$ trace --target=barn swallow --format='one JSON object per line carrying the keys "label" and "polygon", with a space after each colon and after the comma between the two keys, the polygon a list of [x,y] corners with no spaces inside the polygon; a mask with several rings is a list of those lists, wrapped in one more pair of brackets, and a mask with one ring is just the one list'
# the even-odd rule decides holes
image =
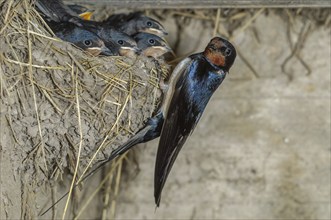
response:
{"label": "barn swallow", "polygon": [[[55,25],[50,25],[55,35],[61,39],[68,42],[72,43],[78,47],[86,51],[92,55],[94,56],[103,55],[109,56],[112,55],[116,55],[116,52],[115,52],[110,49],[108,49],[112,47],[107,47],[104,41],[95,34],[94,33],[90,31],[77,26],[75,24],[67,22],[61,22],[63,23],[58,23]],[[50,22],[53,23],[55,22]]]}
{"label": "barn swallow", "polygon": [[192,55],[180,62],[172,73],[171,79],[162,109],[164,116],[164,121],[161,132],[160,137],[155,166],[154,183],[154,196],[157,208],[160,204],[162,190],[176,158],[178,154],[188,137],[193,131],[202,115],[209,100],[213,94],[223,81],[233,64],[236,57],[236,51],[233,45],[226,40],[219,37],[214,37],[205,48],[204,52]]}
{"label": "barn swallow", "polygon": [[[236,51],[233,45],[225,39],[218,37],[214,37],[209,43],[203,52],[192,55],[180,62],[173,71],[167,84],[163,90],[165,94],[159,109],[155,116],[149,119],[144,127],[140,130],[124,144],[119,147],[103,162],[82,178],[80,182],[75,184],[74,187],[95,173],[106,164],[127,151],[137,144],[146,142],[154,139],[160,137],[155,166],[154,187],[155,206],[159,207],[161,199],[161,193],[167,178],[178,154],[188,137],[193,131],[202,115],[207,104],[212,95],[224,80],[235,60],[236,56]],[[70,192],[67,192],[42,214],[44,214],[64,198]]]}
{"label": "barn swallow", "polygon": [[156,20],[144,15],[140,12],[133,12],[135,13],[125,14],[116,14],[111,16],[104,21],[106,23],[118,30],[127,34],[131,36],[139,32],[145,32],[157,35],[161,37],[168,34],[165,30],[163,26],[157,21]]}
{"label": "barn swallow", "polygon": [[141,54],[148,57],[153,57],[156,59],[168,52],[172,52],[172,50],[164,40],[158,36],[153,34],[142,32],[139,33],[133,36],[137,43],[138,48],[141,50]]}

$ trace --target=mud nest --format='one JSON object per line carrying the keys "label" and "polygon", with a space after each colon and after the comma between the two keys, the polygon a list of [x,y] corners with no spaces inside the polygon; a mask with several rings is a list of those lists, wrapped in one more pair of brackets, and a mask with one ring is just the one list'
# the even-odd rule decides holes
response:
{"label": "mud nest", "polygon": [[162,97],[159,87],[159,79],[166,75],[168,67],[164,64],[158,65],[153,61],[144,57],[138,57],[134,60],[121,57],[93,57],[70,44],[62,41],[55,37],[34,8],[30,0],[0,2],[1,15],[0,24],[0,42],[1,110],[2,150],[10,153],[11,170],[6,171],[21,183],[22,193],[22,217],[31,218],[39,213],[32,213],[28,206],[35,203],[35,198],[32,194],[42,190],[47,194],[50,180],[57,180],[66,169],[78,179],[91,167],[109,156],[113,150],[124,142],[143,126],[147,119],[153,115]]}

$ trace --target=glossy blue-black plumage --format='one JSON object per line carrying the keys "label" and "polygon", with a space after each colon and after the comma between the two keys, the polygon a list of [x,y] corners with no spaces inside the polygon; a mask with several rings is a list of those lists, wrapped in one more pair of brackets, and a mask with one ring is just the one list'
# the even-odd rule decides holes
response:
{"label": "glossy blue-black plumage", "polygon": [[178,154],[188,136],[192,133],[212,95],[222,82],[226,76],[226,72],[210,63],[202,53],[201,53],[190,56],[191,60],[181,74],[174,89],[174,93],[169,105],[161,133],[155,166],[154,189],[155,202],[158,207],[160,205],[161,193],[169,173]]}

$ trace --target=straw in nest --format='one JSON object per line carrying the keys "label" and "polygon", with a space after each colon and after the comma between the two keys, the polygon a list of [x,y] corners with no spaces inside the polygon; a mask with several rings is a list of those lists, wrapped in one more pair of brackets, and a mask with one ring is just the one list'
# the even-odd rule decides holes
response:
{"label": "straw in nest", "polygon": [[[34,218],[39,210],[32,208],[30,204],[36,204],[36,193],[43,190],[49,203],[49,191],[47,186],[50,180],[56,180],[64,172],[64,168],[68,168],[73,175],[72,179],[79,179],[88,169],[99,161],[108,157],[114,148],[123,143],[136,132],[155,111],[161,98],[161,93],[158,86],[161,75],[168,70],[164,64],[162,69],[157,69],[153,61],[139,56],[136,60],[120,57],[93,57],[73,46],[54,37],[32,5],[30,0],[14,1],[1,1],[0,37],[1,114],[3,133],[5,137],[2,144],[3,150],[10,155],[11,170],[7,170],[8,175],[8,181],[15,181],[22,188],[22,218]],[[113,172],[121,167],[121,160],[114,163]],[[9,197],[15,195],[7,191]],[[39,208],[46,204],[38,204]]]}

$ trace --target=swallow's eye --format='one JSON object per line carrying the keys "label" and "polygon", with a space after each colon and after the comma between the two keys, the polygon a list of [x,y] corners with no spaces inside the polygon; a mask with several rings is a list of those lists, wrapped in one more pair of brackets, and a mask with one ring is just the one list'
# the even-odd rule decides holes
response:
{"label": "swallow's eye", "polygon": [[216,47],[214,45],[210,45],[209,48],[214,51],[216,50]]}
{"label": "swallow's eye", "polygon": [[231,49],[227,48],[225,52],[225,53],[227,56],[231,55],[232,51]]}
{"label": "swallow's eye", "polygon": [[153,39],[149,39],[148,43],[149,42],[152,46],[153,45],[155,44],[155,40]]}
{"label": "swallow's eye", "polygon": [[92,41],[90,40],[85,40],[84,43],[85,46],[91,46],[92,45]]}
{"label": "swallow's eye", "polygon": [[123,40],[118,40],[118,44],[123,45],[124,44]]}
{"label": "swallow's eye", "polygon": [[151,27],[152,26],[152,22],[150,21],[149,21],[146,23],[148,27]]}
{"label": "swallow's eye", "polygon": [[232,51],[230,48],[225,47],[221,47],[221,51],[223,55],[224,54],[226,56],[227,56],[231,55]]}

